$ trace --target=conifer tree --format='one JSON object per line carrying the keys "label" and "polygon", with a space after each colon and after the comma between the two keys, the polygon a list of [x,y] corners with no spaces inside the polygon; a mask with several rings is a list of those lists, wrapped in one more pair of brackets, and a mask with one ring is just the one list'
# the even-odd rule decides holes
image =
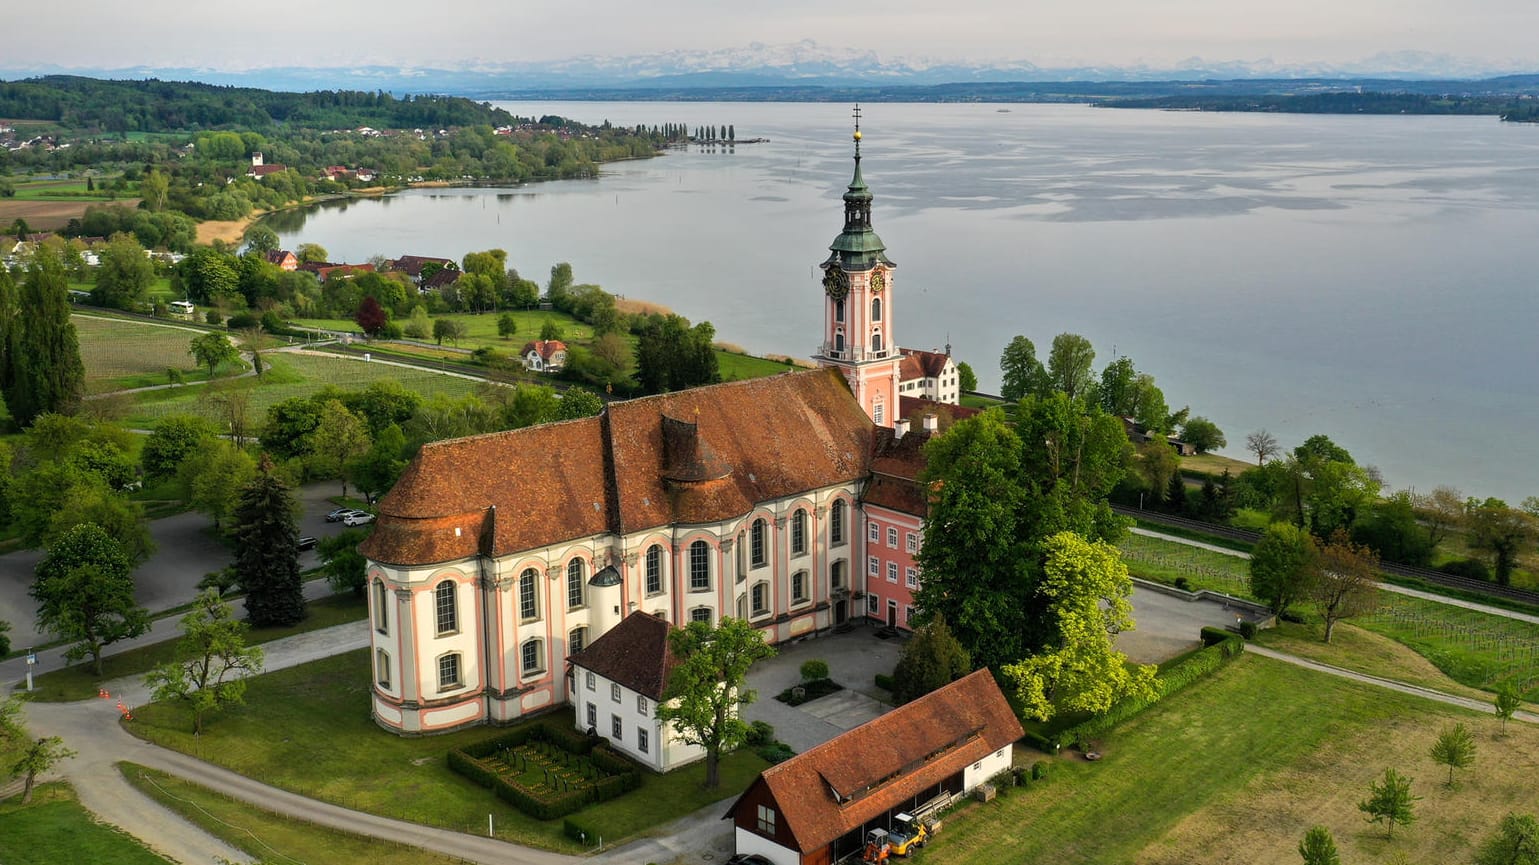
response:
{"label": "conifer tree", "polygon": [[8,309],[4,299],[0,299],[0,313],[10,321],[15,335],[9,339],[9,386],[3,394],[13,419],[20,426],[28,426],[39,415],[51,412],[70,414],[79,404],[83,395],[84,370],[75,329],[70,320],[67,275],[58,255],[41,248],[32,258],[16,300],[15,310],[26,310],[26,315],[19,315]]}
{"label": "conifer tree", "polygon": [[245,604],[249,620],[254,628],[297,624],[306,614],[298,561],[295,501],[288,484],[275,475],[271,458],[263,454],[257,474],[242,490],[235,514],[236,580],[247,593]]}

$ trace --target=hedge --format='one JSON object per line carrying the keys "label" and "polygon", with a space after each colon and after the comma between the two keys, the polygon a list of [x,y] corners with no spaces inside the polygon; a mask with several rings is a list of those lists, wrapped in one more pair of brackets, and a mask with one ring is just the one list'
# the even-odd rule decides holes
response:
{"label": "hedge", "polygon": [[1130,719],[1166,697],[1210,674],[1244,651],[1244,642],[1232,634],[1228,639],[1195,652],[1179,663],[1164,671],[1156,677],[1153,697],[1148,699],[1126,699],[1116,704],[1106,713],[1059,732],[1055,742],[1060,746],[1080,745]]}
{"label": "hedge", "polygon": [[895,686],[895,682],[892,676],[878,673],[874,677],[874,682],[877,687],[892,692]]}
{"label": "hedge", "polygon": [[1206,626],[1201,628],[1200,632],[1201,640],[1204,646],[1213,646],[1236,637],[1236,633],[1224,628]]}
{"label": "hedge", "polygon": [[[642,781],[641,766],[612,750],[598,739],[564,727],[545,723],[538,723],[516,729],[502,735],[448,752],[447,767],[480,785],[492,789],[496,796],[536,819],[551,820],[571,814],[590,804],[615,798],[639,787]],[[585,757],[607,776],[575,790],[548,792],[528,788],[514,778],[503,775],[483,762],[505,750],[526,744],[531,741],[549,743],[571,754]]]}

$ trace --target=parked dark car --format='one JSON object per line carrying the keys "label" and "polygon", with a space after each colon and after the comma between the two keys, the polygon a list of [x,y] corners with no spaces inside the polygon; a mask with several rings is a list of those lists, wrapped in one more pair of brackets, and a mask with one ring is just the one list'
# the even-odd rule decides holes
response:
{"label": "parked dark car", "polygon": [[297,541],[297,549],[301,551],[308,550],[316,548],[318,541],[316,537],[312,536],[300,536]]}
{"label": "parked dark car", "polygon": [[355,512],[355,509],[343,507],[332,510],[325,515],[326,522],[337,522],[341,521],[350,514]]}

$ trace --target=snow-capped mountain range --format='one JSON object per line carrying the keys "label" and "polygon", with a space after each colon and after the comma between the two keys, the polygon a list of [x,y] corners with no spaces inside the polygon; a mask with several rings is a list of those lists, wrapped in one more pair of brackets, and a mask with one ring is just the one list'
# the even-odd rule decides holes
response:
{"label": "snow-capped mountain range", "polygon": [[383,89],[398,92],[442,92],[481,96],[512,91],[649,88],[926,85],[991,81],[1149,81],[1275,79],[1339,79],[1468,80],[1537,70],[1539,63],[1518,61],[1493,62],[1415,51],[1382,53],[1351,63],[1286,63],[1265,59],[1253,61],[1209,61],[1197,56],[1171,65],[1092,65],[1043,67],[1026,60],[961,61],[923,57],[883,58],[873,51],[825,46],[809,39],[787,44],[753,43],[743,47],[697,51],[679,50],[632,56],[582,56],[559,61],[507,62],[485,59],[417,66],[367,65],[344,67],[279,67],[236,69],[172,67],[141,67],[112,69],[0,68],[0,78],[13,79],[43,74],[81,74],[95,77],[185,79],[287,90],[327,88]]}

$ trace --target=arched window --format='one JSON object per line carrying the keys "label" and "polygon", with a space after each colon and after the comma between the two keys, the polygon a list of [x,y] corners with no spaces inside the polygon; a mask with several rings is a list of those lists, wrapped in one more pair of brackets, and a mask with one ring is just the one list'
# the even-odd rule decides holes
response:
{"label": "arched window", "polygon": [[521,657],[522,675],[526,677],[542,673],[545,667],[543,644],[543,639],[535,638],[524,641],[521,646]]}
{"label": "arched window", "polygon": [[883,338],[880,330],[872,331],[872,352],[879,354],[883,352]]}
{"label": "arched window", "polygon": [[584,574],[585,570],[583,560],[579,558],[573,558],[567,566],[567,584],[568,604],[569,610],[584,606],[585,601],[584,595],[585,589]]}
{"label": "arched window", "polygon": [[583,650],[586,646],[588,629],[585,627],[579,627],[569,631],[568,646],[568,655],[575,654]]}
{"label": "arched window", "polygon": [[841,299],[835,302],[835,321],[840,322],[845,322],[845,301]]}
{"label": "arched window", "polygon": [[751,543],[750,557],[753,568],[762,567],[767,564],[767,524],[762,518],[754,521],[750,531]]}
{"label": "arched window", "polygon": [[375,625],[378,632],[382,634],[388,634],[388,608],[389,592],[383,580],[375,580]]}
{"label": "arched window", "polygon": [[690,611],[690,620],[695,621],[702,622],[708,625],[713,621],[713,613],[711,608],[702,606],[694,608]]}
{"label": "arched window", "polygon": [[383,649],[376,649],[376,680],[378,685],[382,688],[389,689],[391,686],[391,673],[390,658],[387,652]]}
{"label": "arched window", "polygon": [[662,584],[663,550],[662,545],[654,544],[647,550],[645,572],[645,590],[648,595],[659,594],[663,591]]}
{"label": "arched window", "polygon": [[737,581],[742,582],[746,577],[746,553],[745,534],[740,532],[736,539],[735,550]]}
{"label": "arched window", "polygon": [[832,588],[837,589],[845,587],[845,575],[846,563],[843,559],[832,562],[830,570],[830,583]]}
{"label": "arched window", "polygon": [[753,617],[769,614],[768,595],[768,582],[761,581],[754,584],[751,589],[751,610]]}
{"label": "arched window", "polygon": [[804,555],[807,551],[807,515],[805,509],[797,509],[793,514],[791,522],[791,551],[793,555]]}
{"label": "arched window", "polygon": [[871,300],[871,315],[870,319],[873,323],[882,321],[882,302],[880,296]]}
{"label": "arched window", "polygon": [[738,596],[736,606],[736,612],[737,618],[745,620],[748,618],[748,597],[746,594]]}
{"label": "arched window", "polygon": [[440,656],[438,660],[438,686],[440,691],[461,687],[463,684],[461,666],[461,654],[456,652]]}
{"label": "arched window", "polygon": [[710,547],[704,540],[697,540],[689,546],[689,563],[690,591],[696,591],[710,590]]}
{"label": "arched window", "polygon": [[533,568],[527,568],[521,574],[519,582],[519,608],[520,618],[524,620],[531,620],[539,618],[538,589],[538,572]]}
{"label": "arched window", "polygon": [[830,535],[831,543],[836,545],[845,543],[845,527],[846,505],[843,499],[837,499],[832,503],[830,515]]}
{"label": "arched window", "polygon": [[845,339],[843,331],[841,330],[835,332],[835,351],[842,354],[845,349]]}
{"label": "arched window", "polygon": [[456,584],[451,580],[446,580],[437,585],[435,592],[436,634],[441,636],[458,632]]}
{"label": "arched window", "polygon": [[806,571],[798,571],[792,574],[791,581],[792,603],[806,603],[809,599],[808,575]]}

